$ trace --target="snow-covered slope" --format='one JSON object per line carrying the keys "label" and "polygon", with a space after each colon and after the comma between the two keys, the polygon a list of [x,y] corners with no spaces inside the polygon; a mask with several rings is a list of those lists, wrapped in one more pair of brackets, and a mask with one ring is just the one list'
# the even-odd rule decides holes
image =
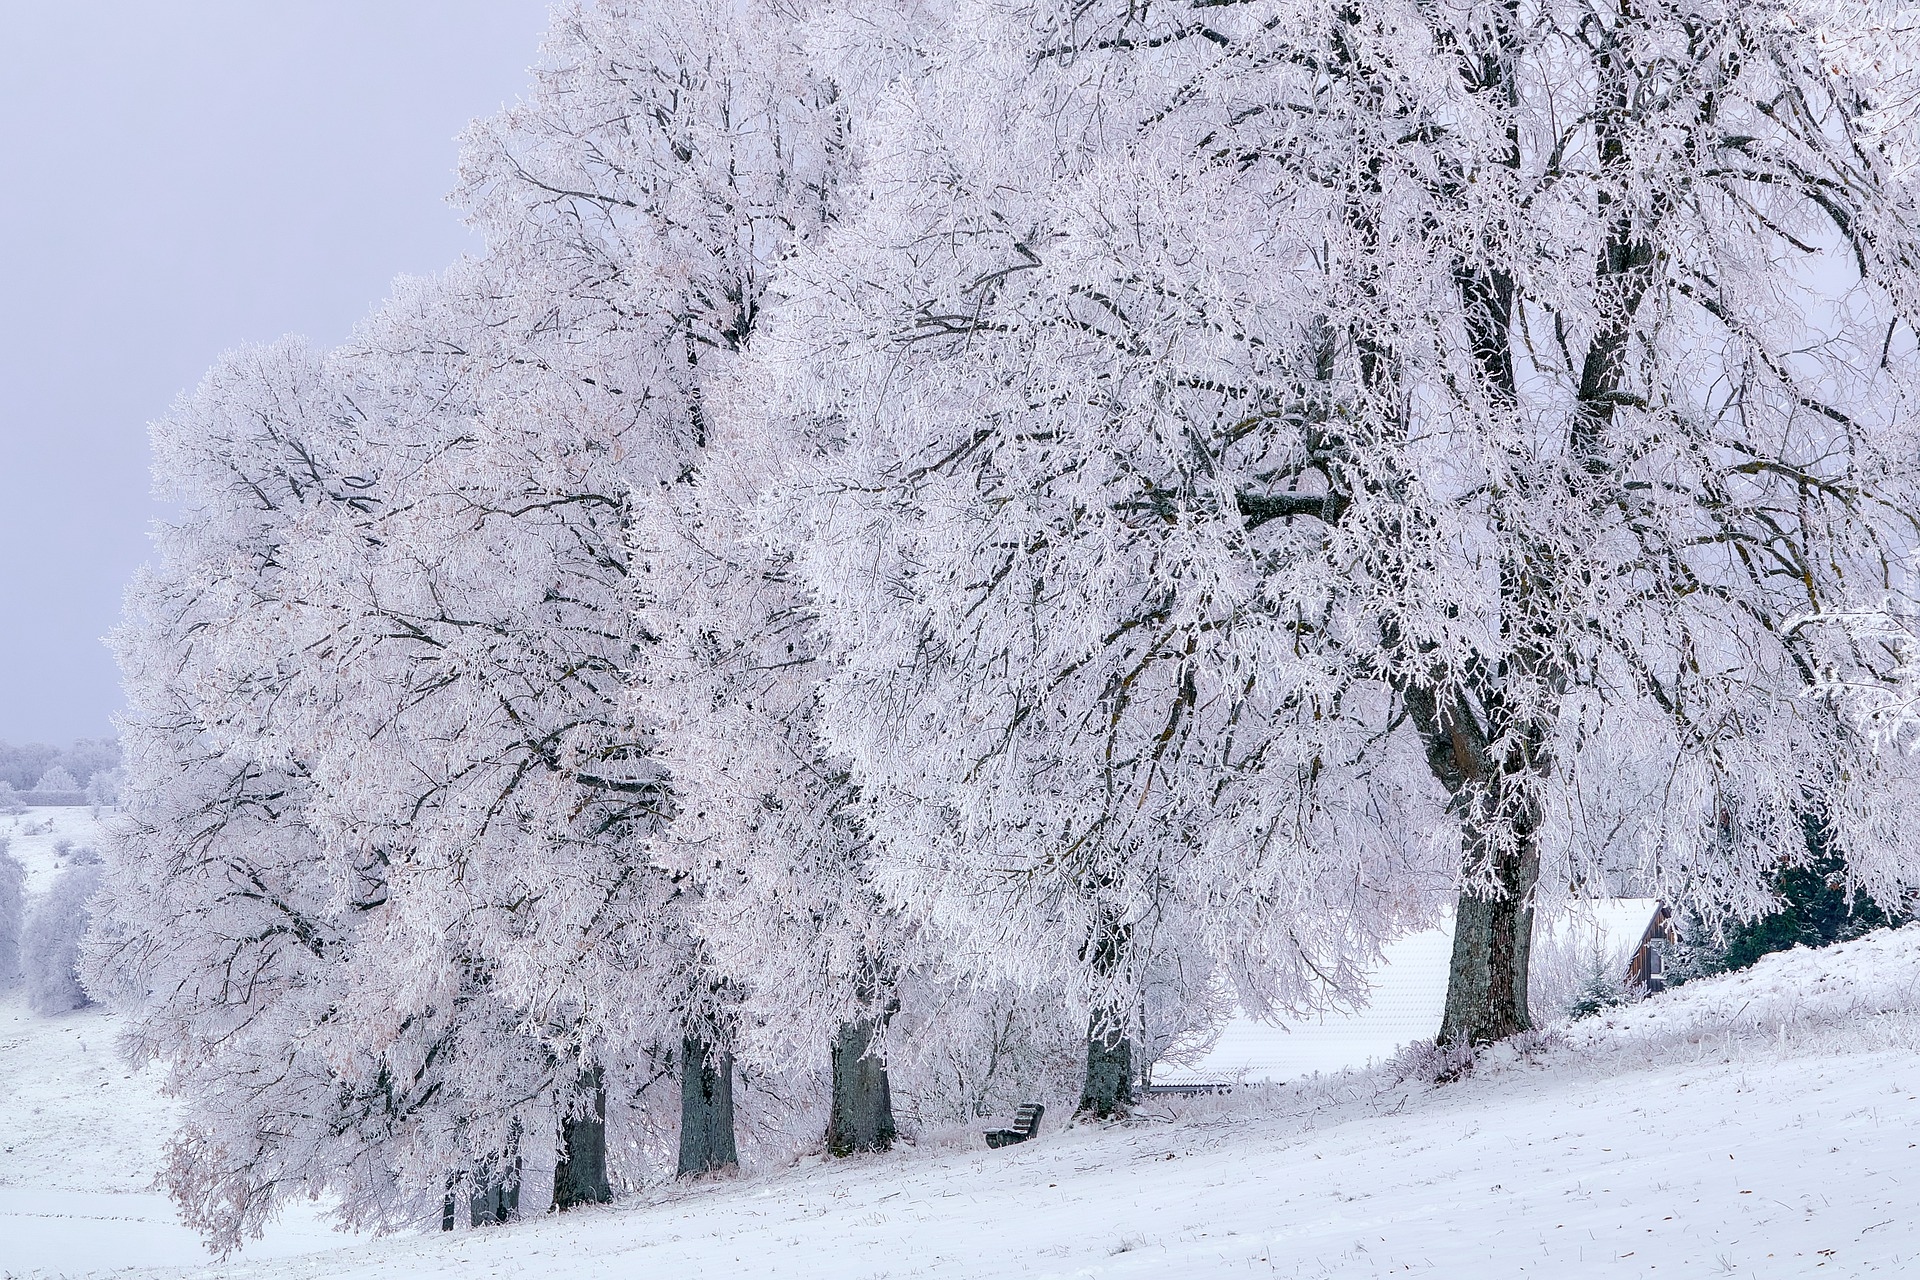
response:
{"label": "snow-covered slope", "polygon": [[[1450,918],[1439,926],[1403,937],[1387,947],[1383,962],[1367,976],[1371,994],[1364,1008],[1271,1023],[1237,1015],[1226,1025],[1211,1050],[1192,1064],[1158,1064],[1153,1082],[1178,1085],[1206,1082],[1284,1082],[1312,1074],[1369,1067],[1392,1057],[1403,1045],[1433,1036],[1442,1021],[1453,935]],[[1609,899],[1541,923],[1533,946],[1535,1011],[1567,1004],[1589,957],[1599,957],[1624,979],[1627,964],[1660,903],[1653,899]]]}
{"label": "snow-covered slope", "polygon": [[[96,1007],[47,1018],[31,1013],[18,990],[0,997],[0,1277],[34,1274],[78,1275],[127,1267],[202,1266],[208,1257],[195,1235],[179,1224],[174,1206],[151,1186],[173,1123],[171,1105],[161,1094],[158,1070],[132,1071],[113,1049],[118,1020]],[[336,1246],[347,1238],[330,1231],[315,1211],[292,1215],[250,1252],[263,1257]]]}
{"label": "snow-covered slope", "polygon": [[1126,1126],[1067,1129],[1049,1122],[1035,1142],[1001,1151],[911,1151],[839,1164],[810,1159],[792,1168],[667,1190],[647,1200],[479,1233],[391,1238],[324,1253],[211,1267],[214,1276],[300,1278],[706,1276],[866,1280],[871,1277],[1592,1276],[1920,1275],[1920,927],[1827,950],[1774,956],[1749,973],[1694,984],[1617,1014],[1545,1036],[1532,1053],[1493,1052],[1460,1081],[1436,1087],[1386,1069],[1148,1109]]}
{"label": "snow-covered slope", "polygon": [[45,892],[60,871],[99,847],[104,839],[103,820],[110,820],[111,810],[99,810],[87,807],[28,808],[18,814],[0,815],[0,838],[7,840],[10,854],[20,861],[27,873],[26,889],[30,898]]}

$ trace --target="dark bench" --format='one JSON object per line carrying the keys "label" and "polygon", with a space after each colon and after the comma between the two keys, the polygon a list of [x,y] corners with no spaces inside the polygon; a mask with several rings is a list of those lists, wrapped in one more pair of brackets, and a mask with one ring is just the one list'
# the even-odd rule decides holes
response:
{"label": "dark bench", "polygon": [[1197,1082],[1180,1084],[1158,1084],[1142,1086],[1137,1092],[1144,1098],[1157,1097],[1192,1097],[1232,1093],[1236,1086],[1233,1082]]}
{"label": "dark bench", "polygon": [[989,1130],[984,1134],[989,1148],[997,1148],[1026,1141],[1036,1133],[1045,1108],[1040,1104],[1028,1103],[1018,1108],[1013,1126],[1006,1129]]}

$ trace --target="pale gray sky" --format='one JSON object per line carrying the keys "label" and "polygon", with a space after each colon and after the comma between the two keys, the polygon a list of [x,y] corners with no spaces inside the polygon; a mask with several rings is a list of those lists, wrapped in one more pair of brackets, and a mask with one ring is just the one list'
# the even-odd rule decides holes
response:
{"label": "pale gray sky", "polygon": [[452,184],[460,129],[520,93],[546,23],[543,0],[0,0],[0,739],[57,741],[105,733],[120,702],[116,670],[100,639],[117,619],[123,583],[148,552],[147,426],[226,349],[295,332],[330,345],[382,298],[395,274],[432,272],[475,245],[443,197]]}

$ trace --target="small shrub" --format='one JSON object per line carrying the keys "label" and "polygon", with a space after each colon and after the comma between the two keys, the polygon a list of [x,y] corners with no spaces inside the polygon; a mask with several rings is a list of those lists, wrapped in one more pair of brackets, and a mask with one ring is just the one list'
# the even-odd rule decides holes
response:
{"label": "small shrub", "polygon": [[1407,1044],[1386,1064],[1390,1077],[1398,1081],[1415,1081],[1427,1084],[1447,1084],[1459,1079],[1471,1072],[1476,1060],[1475,1047],[1463,1042],[1442,1046],[1433,1040],[1419,1040]]}
{"label": "small shrub", "polygon": [[1567,1013],[1575,1019],[1595,1016],[1606,1010],[1626,1003],[1630,996],[1612,958],[1597,948],[1592,955],[1590,964],[1577,990],[1567,1006]]}

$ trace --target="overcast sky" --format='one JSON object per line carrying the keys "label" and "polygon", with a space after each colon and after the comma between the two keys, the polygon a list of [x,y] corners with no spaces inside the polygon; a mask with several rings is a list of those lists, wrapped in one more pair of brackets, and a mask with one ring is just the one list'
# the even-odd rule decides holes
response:
{"label": "overcast sky", "polygon": [[115,623],[126,578],[148,556],[147,527],[157,511],[149,496],[147,426],[228,347],[294,332],[331,345],[384,296],[394,275],[435,271],[476,245],[443,197],[452,184],[461,127],[520,94],[546,22],[543,0],[0,0],[0,740],[57,742],[107,733],[120,700],[116,670],[100,639]]}

